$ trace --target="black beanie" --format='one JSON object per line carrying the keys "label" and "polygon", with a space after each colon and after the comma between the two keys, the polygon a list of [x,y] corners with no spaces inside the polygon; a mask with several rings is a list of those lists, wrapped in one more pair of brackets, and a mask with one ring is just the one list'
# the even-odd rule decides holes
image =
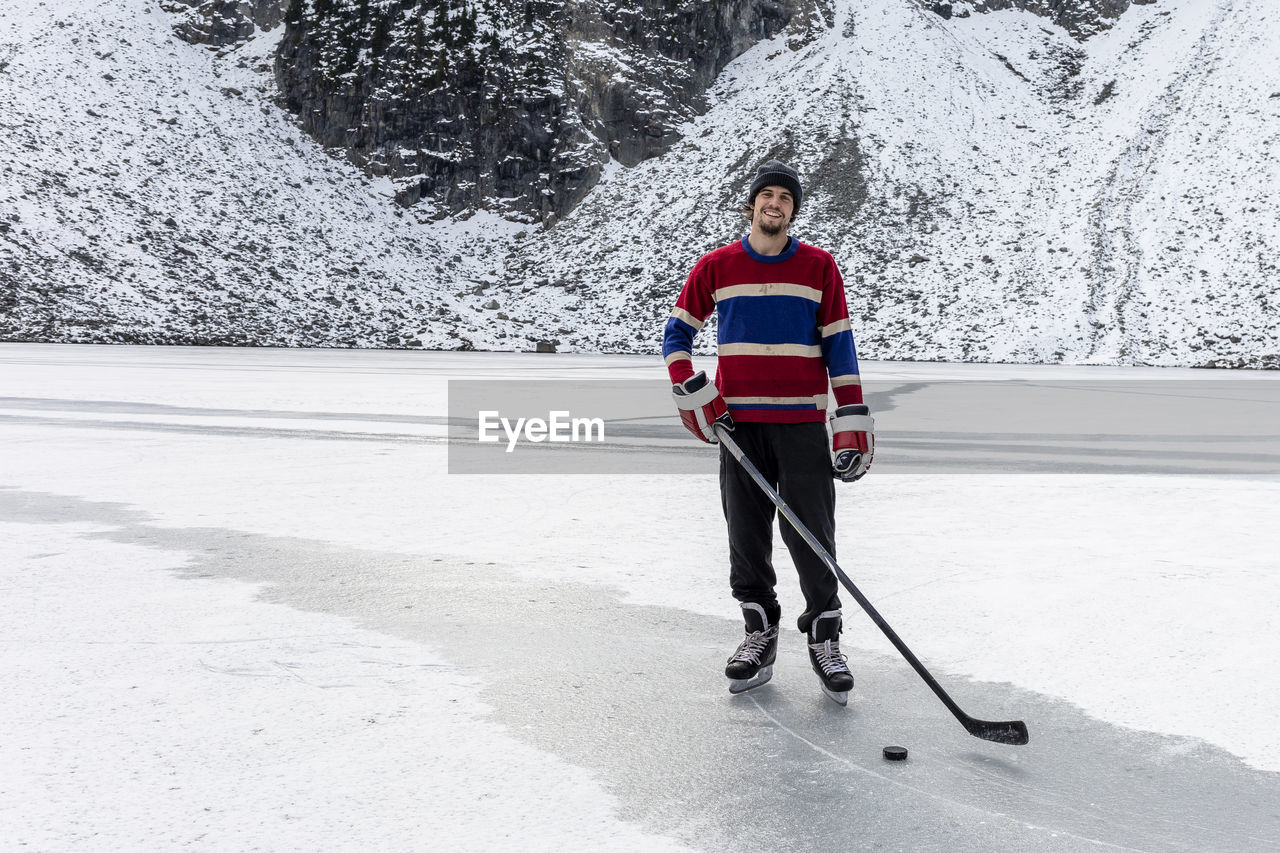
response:
{"label": "black beanie", "polygon": [[783,187],[792,193],[794,202],[794,210],[799,211],[803,194],[798,174],[794,169],[777,160],[769,160],[758,167],[755,178],[750,187],[748,199],[748,205],[752,205],[756,196],[764,187],[774,185]]}

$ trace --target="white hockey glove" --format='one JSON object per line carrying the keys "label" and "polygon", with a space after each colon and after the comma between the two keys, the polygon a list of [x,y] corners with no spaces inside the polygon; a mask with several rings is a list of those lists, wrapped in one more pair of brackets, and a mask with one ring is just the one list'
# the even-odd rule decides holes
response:
{"label": "white hockey glove", "polygon": [[714,384],[708,381],[704,371],[700,371],[683,382],[672,387],[673,394],[683,425],[703,442],[718,443],[713,425],[718,422],[732,431],[733,422],[728,412],[726,403]]}
{"label": "white hockey glove", "polygon": [[874,421],[866,405],[846,405],[837,409],[830,421],[832,433],[833,476],[845,482],[854,482],[866,474],[870,467],[874,453]]}

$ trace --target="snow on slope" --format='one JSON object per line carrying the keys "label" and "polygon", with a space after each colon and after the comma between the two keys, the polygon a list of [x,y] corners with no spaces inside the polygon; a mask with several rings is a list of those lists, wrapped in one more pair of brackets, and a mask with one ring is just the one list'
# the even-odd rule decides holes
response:
{"label": "snow on slope", "polygon": [[1164,0],[1128,9],[1112,27],[1082,43],[1041,17],[1015,10],[944,20],[912,0],[836,0],[835,27],[791,51],[788,32],[751,48],[727,68],[710,93],[708,111],[682,127],[684,138],[668,154],[627,169],[614,162],[584,202],[551,230],[514,225],[487,214],[443,224],[392,205],[390,185],[368,179],[311,143],[279,108],[269,67],[279,29],[222,54],[186,45],[170,34],[176,18],[138,0],[73,0],[55,5],[0,0],[0,141],[9,153],[0,182],[0,338],[524,349],[545,338],[568,350],[654,352],[670,305],[696,257],[742,233],[737,208],[755,164],[773,155],[797,164],[811,189],[793,233],[832,251],[844,271],[862,355],[889,359],[1280,367],[1280,320],[1275,310],[1280,218],[1266,190],[1280,183],[1280,22],[1244,0]]}
{"label": "snow on slope", "polygon": [[[1135,294],[1125,316],[1136,324],[1149,316],[1150,336],[1170,336],[1187,341],[1190,361],[1205,353],[1224,352],[1223,362],[1232,363],[1232,353],[1268,353],[1271,367],[1278,366],[1280,323],[1276,300],[1280,267],[1280,218],[1273,191],[1280,181],[1280,34],[1274,19],[1248,3],[1197,4],[1184,0],[1185,13],[1199,15],[1204,23],[1190,46],[1191,60],[1178,69],[1141,116],[1118,169],[1108,176],[1122,199],[1114,225],[1137,233],[1131,262],[1136,268]],[[1146,31],[1131,26],[1133,40],[1146,38]],[[1146,51],[1153,60],[1162,47],[1150,44]],[[1105,359],[1114,348],[1100,352]]]}
{"label": "snow on slope", "polygon": [[500,259],[474,258],[458,249],[466,229],[430,228],[392,203],[390,184],[368,180],[354,168],[325,154],[274,105],[275,87],[270,68],[280,31],[265,33],[235,50],[221,53],[183,43],[171,33],[177,18],[142,0],[67,0],[55,3],[0,0],[0,147],[5,151],[0,194],[0,336],[54,339],[381,346],[418,342],[436,348],[500,345],[470,292]]}
{"label": "snow on slope", "polygon": [[[799,54],[786,49],[784,36],[756,46],[728,67],[712,94],[712,109],[685,127],[685,140],[662,159],[610,172],[592,196],[557,230],[547,262],[569,276],[578,268],[608,308],[585,336],[622,349],[653,338],[693,259],[741,231],[734,208],[755,163],[772,154],[793,160],[814,188],[792,233],[830,249],[844,270],[863,353],[877,358],[1177,364],[1280,365],[1280,328],[1273,310],[1280,245],[1274,206],[1261,193],[1280,182],[1275,142],[1280,111],[1280,24],[1243,1],[1168,0],[1129,9],[1114,28],[1082,44],[1031,13],[1008,11],[946,21],[906,0],[837,3],[837,27]],[[594,260],[605,228],[607,262]]]}

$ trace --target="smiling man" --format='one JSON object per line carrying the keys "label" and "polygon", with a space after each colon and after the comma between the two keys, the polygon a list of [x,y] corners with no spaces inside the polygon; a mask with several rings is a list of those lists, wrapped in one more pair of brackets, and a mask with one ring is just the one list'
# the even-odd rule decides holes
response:
{"label": "smiling man", "polygon": [[[706,254],[693,268],[665,327],[663,351],[682,421],[700,440],[716,443],[715,422],[733,429],[735,440],[829,553],[834,554],[834,477],[851,482],[866,473],[873,451],[872,422],[864,405],[854,343],[840,274],[830,254],[787,234],[804,196],[797,172],[776,159],[759,165],[743,209],[751,230],[741,240]],[[745,619],[745,637],[725,669],[732,693],[740,693],[770,680],[777,649],[780,613],[772,558],[774,505],[723,447],[720,462],[720,487],[730,546],[730,586]],[[798,629],[807,635],[811,662],[824,692],[843,706],[854,681],[837,642],[842,625],[837,580],[789,524],[781,532],[797,569],[807,609],[798,617]],[[692,368],[692,341],[714,310],[718,319],[718,366],[714,383]],[[829,386],[837,406],[830,438],[826,427]]]}

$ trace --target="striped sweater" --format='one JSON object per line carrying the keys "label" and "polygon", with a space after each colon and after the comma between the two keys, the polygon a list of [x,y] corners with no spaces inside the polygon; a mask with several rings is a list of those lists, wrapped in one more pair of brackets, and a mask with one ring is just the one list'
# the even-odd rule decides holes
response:
{"label": "striped sweater", "polygon": [[715,381],[734,419],[746,422],[825,422],[829,381],[837,406],[863,402],[856,353],[840,275],[831,254],[790,237],[788,248],[776,256],[756,254],[745,238],[703,256],[693,268],[665,327],[663,353],[672,383],[680,383],[694,374],[691,357],[693,339],[714,310],[718,312],[718,369]]}

